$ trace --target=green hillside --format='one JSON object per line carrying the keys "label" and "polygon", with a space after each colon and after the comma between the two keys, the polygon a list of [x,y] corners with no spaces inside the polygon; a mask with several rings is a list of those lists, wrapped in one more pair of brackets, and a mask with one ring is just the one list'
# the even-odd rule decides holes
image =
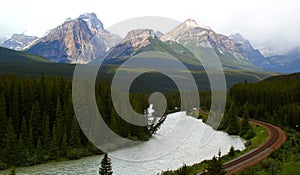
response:
{"label": "green hillside", "polygon": [[264,80],[265,81],[280,81],[288,79],[300,79],[300,72],[297,72],[299,73],[295,73],[286,75],[279,75],[270,77]]}
{"label": "green hillside", "polygon": [[[54,63],[42,57],[21,52],[3,48],[0,48],[0,74],[7,74],[12,73],[16,75],[24,75],[33,77],[38,76],[42,73],[46,75],[59,75],[67,77],[72,77],[74,71],[75,65],[58,63]],[[143,49],[145,51],[154,49],[169,53],[178,58],[189,68],[197,83],[200,91],[206,91],[210,90],[209,82],[206,74],[203,68],[199,67],[199,62],[187,49],[176,43],[165,43],[158,40],[151,40],[152,44]],[[153,87],[157,86],[157,82],[160,82],[159,89],[162,91],[172,91],[176,90],[172,81],[167,77],[157,73],[150,73],[144,75],[136,80],[133,90],[146,92],[150,91]],[[228,88],[232,87],[234,84],[246,81],[250,82],[256,82],[273,75],[269,73],[249,71],[239,70],[226,70],[225,73]],[[102,66],[99,72],[106,80],[112,78],[116,70],[118,70],[118,65],[114,64],[107,64]],[[137,69],[128,69],[127,72],[134,71],[142,71]],[[180,70],[174,70],[174,74],[181,74]],[[185,81],[184,76],[181,81]],[[90,67],[95,65],[86,65]]]}
{"label": "green hillside", "polygon": [[74,65],[54,63],[47,59],[43,57],[19,51],[17,51],[1,47],[0,48],[0,74],[7,74],[12,73],[18,75],[37,76],[41,74],[42,73],[44,73],[48,75],[59,75],[72,76],[73,72],[75,66]]}
{"label": "green hillside", "polygon": [[50,63],[51,61],[43,57],[26,53],[25,52],[17,51],[9,49],[2,47],[0,47],[0,61],[16,61],[33,62],[39,62]]}

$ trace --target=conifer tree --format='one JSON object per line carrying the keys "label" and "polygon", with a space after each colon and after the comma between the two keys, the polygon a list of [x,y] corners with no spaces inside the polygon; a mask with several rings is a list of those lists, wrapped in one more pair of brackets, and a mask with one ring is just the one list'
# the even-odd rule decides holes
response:
{"label": "conifer tree", "polygon": [[222,168],[221,156],[221,152],[219,150],[218,156],[214,156],[208,163],[208,167],[206,169],[206,173],[204,174],[211,175],[225,175],[225,171]]}
{"label": "conifer tree", "polygon": [[50,145],[50,153],[52,156],[56,156],[58,151],[57,135],[56,130],[56,125],[53,125],[52,132],[52,137]]}
{"label": "conifer tree", "polygon": [[248,140],[249,139],[253,138],[255,135],[255,133],[249,122],[249,112],[248,105],[246,104],[243,109],[243,120],[241,126],[240,134],[239,135],[244,138]]}
{"label": "conifer tree", "polygon": [[64,134],[64,124],[62,107],[61,104],[60,99],[58,96],[57,103],[55,116],[56,120],[56,129],[55,127],[56,131],[56,137],[59,148],[60,147],[62,143]]}
{"label": "conifer tree", "polygon": [[228,113],[228,125],[227,130],[228,134],[233,135],[238,135],[240,131],[240,129],[238,121],[238,117],[237,117],[238,115],[237,108],[234,102],[233,101],[230,105],[230,107]]}
{"label": "conifer tree", "polygon": [[230,157],[234,157],[235,155],[235,150],[233,146],[232,147],[231,145],[230,150],[228,154]]}
{"label": "conifer tree", "polygon": [[80,145],[80,138],[79,127],[77,121],[75,117],[73,117],[73,118],[70,134],[70,138],[68,144],[69,142],[69,146],[73,147],[73,148],[81,146]]}
{"label": "conifer tree", "polygon": [[50,127],[49,118],[48,114],[45,118],[44,116],[43,125],[43,136],[42,138],[44,147],[47,149],[49,149],[50,144],[51,140],[50,135]]}
{"label": "conifer tree", "polygon": [[13,123],[11,118],[9,118],[7,124],[7,129],[5,137],[5,146],[3,151],[5,160],[9,165],[17,165],[19,157],[18,156],[18,147],[17,136],[15,133]]}
{"label": "conifer tree", "polygon": [[60,152],[62,156],[66,156],[67,150],[68,149],[67,144],[67,136],[68,135],[64,134],[63,139],[61,145]]}
{"label": "conifer tree", "polygon": [[103,158],[101,162],[101,165],[99,171],[99,175],[112,175],[113,173],[111,163],[111,161],[107,154],[108,153],[105,153]]}
{"label": "conifer tree", "polygon": [[6,131],[7,125],[6,108],[6,103],[5,98],[3,94],[4,93],[1,93],[0,98],[0,129],[1,127],[0,132],[0,147],[4,148],[3,147],[6,145],[3,145],[3,138],[5,138]]}
{"label": "conifer tree", "polygon": [[42,119],[41,111],[40,106],[38,101],[36,100],[32,107],[32,108],[30,116],[30,125],[32,130],[32,134],[34,143],[34,145],[37,145],[38,136],[39,138],[41,135]]}

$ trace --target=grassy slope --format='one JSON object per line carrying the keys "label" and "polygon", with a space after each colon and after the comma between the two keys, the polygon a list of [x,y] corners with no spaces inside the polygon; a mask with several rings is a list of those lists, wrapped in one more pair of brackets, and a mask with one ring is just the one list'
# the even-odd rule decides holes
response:
{"label": "grassy slope", "polygon": [[50,63],[51,61],[43,57],[35,55],[29,54],[19,51],[17,51],[1,47],[0,48],[0,61],[24,61],[29,63],[30,62],[39,62]]}
{"label": "grassy slope", "polygon": [[0,47],[0,74],[6,74],[13,73],[17,75],[38,76],[39,74],[44,73],[48,75],[59,75],[72,76],[74,68],[74,65],[64,64],[60,64],[54,63],[47,59],[46,58],[18,51],[11,50],[6,48]]}

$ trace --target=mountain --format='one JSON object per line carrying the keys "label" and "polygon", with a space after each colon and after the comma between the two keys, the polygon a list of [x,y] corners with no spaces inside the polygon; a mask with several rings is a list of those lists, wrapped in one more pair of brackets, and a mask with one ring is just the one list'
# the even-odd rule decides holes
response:
{"label": "mountain", "polygon": [[193,20],[187,20],[169,32],[163,35],[162,33],[147,29],[134,30],[128,33],[128,35],[118,44],[110,49],[105,57],[105,62],[108,63],[119,62],[144,51],[159,51],[167,53],[179,59],[186,65],[196,67],[201,65],[200,63],[193,53],[184,46],[189,45],[193,45],[198,48],[213,48],[217,53],[225,67],[229,69],[258,69],[251,63],[250,63],[246,56],[241,53],[235,45],[234,41],[226,36],[216,33],[207,26],[200,26]]}
{"label": "mountain", "polygon": [[9,38],[7,37],[0,37],[0,45],[2,45],[4,41],[5,41]]}
{"label": "mountain", "polygon": [[96,59],[104,56],[107,50],[120,41],[121,39],[119,36],[112,34],[108,31],[104,29],[102,22],[97,18],[96,14],[92,13],[88,13],[81,15],[76,19],[68,19],[61,25],[53,29],[48,32],[41,38],[35,41],[26,51],[26,52],[43,56],[55,62],[76,63],[86,63]]}
{"label": "mountain", "polygon": [[[201,66],[200,62],[198,61],[190,51],[181,45],[173,41],[168,41],[164,42],[160,40],[157,34],[160,35],[161,34],[150,29],[138,29],[129,32],[123,40],[115,46],[110,49],[107,54],[105,58],[104,63],[117,64],[121,63],[132,56],[145,52],[150,51],[154,51],[166,53],[180,60],[182,63],[191,68],[192,67],[199,69]],[[169,59],[169,64],[172,64],[174,60],[170,57],[166,58],[163,58],[162,63],[165,59]]]}
{"label": "mountain", "polygon": [[[255,65],[267,71],[279,72],[284,73],[289,73],[296,72],[300,71],[300,46],[293,49],[289,51],[285,54],[269,56],[267,57],[263,56],[259,50],[254,48],[249,41],[240,34],[237,34],[239,33],[228,36],[233,40],[234,40],[236,46],[239,50],[242,53]],[[274,53],[276,52],[271,52]]]}
{"label": "mountain", "polygon": [[229,39],[230,38],[234,41],[235,45],[241,53],[247,57],[249,61],[251,61],[254,65],[259,66],[264,62],[267,61],[263,55],[261,54],[259,50],[254,48],[249,41],[240,34],[238,33],[233,34],[229,35]]}
{"label": "mountain", "polygon": [[299,50],[295,49],[293,49],[284,55],[276,55],[269,57],[265,58],[268,60],[267,64],[262,65],[262,66],[264,69],[276,72],[287,73],[299,72],[300,70],[300,59]]}
{"label": "mountain", "polygon": [[219,57],[224,67],[231,69],[255,69],[255,67],[247,58],[244,54],[240,52],[238,47],[236,47],[235,42],[227,36],[214,32],[210,27],[197,25],[197,22],[191,19],[189,19],[184,22],[166,34],[159,38],[163,41],[174,41],[185,46],[187,45],[200,48],[211,48],[215,50]]}
{"label": "mountain", "polygon": [[15,50],[21,50],[28,45],[37,39],[39,38],[35,36],[29,36],[22,34],[13,34],[11,38],[7,39],[4,39],[1,43],[0,41],[0,46]]}
{"label": "mountain", "polygon": [[123,39],[115,46],[109,50],[105,58],[107,58],[111,61],[116,60],[114,61],[118,61],[121,59],[122,59],[126,58],[135,54],[135,52],[144,47],[150,44],[150,39],[157,39],[157,37],[153,30],[147,29],[138,29],[129,32],[124,39]]}
{"label": "mountain", "polygon": [[226,36],[219,34],[216,33],[208,27],[204,26],[199,26],[196,21],[189,19],[166,34],[161,37],[162,42],[163,41],[169,41],[167,40],[175,41],[181,44],[181,43],[185,45],[191,43],[195,44],[200,47],[209,48],[214,48],[218,50],[219,52],[232,54],[237,60],[244,60],[246,59],[238,50],[235,46],[234,42],[229,38]]}
{"label": "mountain", "polygon": [[300,45],[292,49],[286,53],[287,56],[295,59],[300,59]]}

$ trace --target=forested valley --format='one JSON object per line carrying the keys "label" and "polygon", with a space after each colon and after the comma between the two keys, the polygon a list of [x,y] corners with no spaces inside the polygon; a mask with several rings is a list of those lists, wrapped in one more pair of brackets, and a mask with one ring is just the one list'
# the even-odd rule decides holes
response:
{"label": "forested valley", "polygon": [[[0,77],[0,139],[0,147],[4,149],[0,149],[0,169],[8,168],[11,166],[27,166],[41,163],[46,161],[66,158],[71,159],[76,159],[83,156],[102,153],[91,144],[82,132],[75,117],[72,102],[71,88],[73,80],[58,76],[53,77],[44,75],[34,78],[24,76],[18,77],[12,74],[9,75]],[[139,127],[128,124],[119,117],[111,106],[110,93],[110,87],[108,83],[100,82],[96,85],[97,102],[99,107],[103,113],[103,117],[109,126],[120,135],[126,138],[127,137],[138,140],[147,140],[149,136],[145,127]],[[148,106],[147,95],[131,95],[131,101],[137,102],[132,104],[136,108],[142,111]],[[115,121],[114,125],[109,121]],[[121,127],[122,131],[117,129]]]}
{"label": "forested valley", "polygon": [[[37,77],[17,76],[13,74],[0,76],[0,138],[0,169],[10,168],[12,166],[28,166],[38,164],[52,160],[78,159],[80,157],[103,153],[87,139],[80,128],[74,113],[72,101],[72,79],[61,76],[47,76],[43,74]],[[114,108],[111,99],[111,90],[109,81],[102,81],[98,80],[96,84],[96,99],[99,110],[105,122],[114,132],[123,137],[133,140],[147,141],[151,136],[146,126],[144,127],[132,125],[123,120],[117,113]],[[149,97],[152,93],[130,92],[130,101],[134,110],[143,115],[145,110],[149,105]],[[172,112],[175,107],[180,107],[180,95],[176,92],[165,92],[164,94],[168,103],[167,109],[165,113]],[[208,109],[210,105],[210,92],[201,93],[202,107]]]}
{"label": "forested valley", "polygon": [[244,109],[242,106],[246,105],[250,116],[255,119],[275,124],[283,128],[287,134],[287,142],[282,145],[280,149],[272,153],[269,157],[258,164],[243,171],[240,175],[248,175],[256,174],[260,175],[271,174],[278,174],[289,175],[300,174],[300,160],[298,155],[300,154],[300,143],[299,139],[300,123],[300,73],[277,76],[266,79],[262,82],[249,84],[247,83],[235,85],[229,92],[229,98],[237,104],[239,113],[243,113]]}

